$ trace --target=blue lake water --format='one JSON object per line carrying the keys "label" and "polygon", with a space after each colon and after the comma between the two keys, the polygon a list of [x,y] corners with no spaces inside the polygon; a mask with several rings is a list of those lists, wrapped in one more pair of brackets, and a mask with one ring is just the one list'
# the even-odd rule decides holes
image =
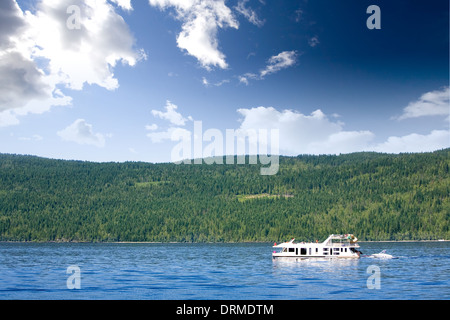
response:
{"label": "blue lake water", "polygon": [[[302,261],[288,260],[272,260],[272,244],[60,244],[0,243],[0,299],[53,300],[79,299],[148,300],[242,300],[373,299],[432,299],[445,300],[450,299],[450,242],[422,242],[388,243],[373,242],[359,244],[365,256],[385,250],[399,259],[384,260],[366,257],[356,260],[334,260],[328,261],[306,260]],[[67,273],[70,266],[77,266],[79,273]],[[69,289],[71,283],[76,289]],[[376,274],[370,270],[379,270]]]}

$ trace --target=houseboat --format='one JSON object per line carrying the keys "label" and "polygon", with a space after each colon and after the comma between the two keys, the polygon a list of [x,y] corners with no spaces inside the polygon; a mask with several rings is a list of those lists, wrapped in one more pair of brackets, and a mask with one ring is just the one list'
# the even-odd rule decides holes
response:
{"label": "houseboat", "polygon": [[351,258],[356,259],[360,257],[361,253],[358,249],[361,247],[357,243],[357,239],[353,234],[337,235],[332,234],[323,242],[307,243],[301,242],[296,244],[295,239],[279,244],[274,244],[273,248],[280,249],[282,250],[274,251],[272,255],[274,259],[282,257],[307,258]]}

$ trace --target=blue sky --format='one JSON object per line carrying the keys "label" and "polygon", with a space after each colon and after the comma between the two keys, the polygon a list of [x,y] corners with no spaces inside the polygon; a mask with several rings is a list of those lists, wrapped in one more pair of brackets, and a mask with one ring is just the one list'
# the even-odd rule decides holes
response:
{"label": "blue sky", "polygon": [[[54,158],[96,161],[131,161],[164,162],[172,160],[171,153],[177,143],[171,136],[175,129],[193,134],[194,121],[201,121],[204,129],[217,129],[225,135],[226,130],[278,129],[280,134],[279,151],[281,155],[314,154],[335,154],[362,151],[373,151],[394,153],[432,151],[450,146],[449,121],[449,5],[447,1],[288,0],[284,1],[256,0],[70,0],[55,1],[7,0],[0,3],[0,98],[0,152],[35,155]],[[380,7],[381,29],[368,29],[366,23],[371,14],[366,12],[370,4]]]}

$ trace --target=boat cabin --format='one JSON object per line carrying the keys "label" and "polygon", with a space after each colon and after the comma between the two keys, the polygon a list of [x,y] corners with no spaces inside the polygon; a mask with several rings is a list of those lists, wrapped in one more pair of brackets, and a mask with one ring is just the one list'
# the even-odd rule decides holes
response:
{"label": "boat cabin", "polygon": [[317,241],[314,243],[296,243],[294,238],[288,242],[282,243],[278,245],[275,243],[273,247],[282,250],[273,252],[273,258],[282,257],[313,258],[359,258],[360,254],[359,247],[356,237],[350,234],[344,235],[330,235],[324,242],[320,243]]}

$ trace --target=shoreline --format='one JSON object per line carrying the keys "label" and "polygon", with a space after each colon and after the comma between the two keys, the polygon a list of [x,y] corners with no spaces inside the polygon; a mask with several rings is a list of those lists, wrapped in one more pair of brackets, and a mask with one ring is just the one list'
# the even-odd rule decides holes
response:
{"label": "shoreline", "polygon": [[[85,241],[87,242],[79,241],[0,241],[0,244],[16,243],[19,244],[258,244],[273,243],[273,241],[269,242],[265,241],[259,241],[237,242],[144,242],[118,241],[120,242],[114,241],[109,242],[107,241],[101,242]],[[442,239],[436,240],[374,240],[358,241],[358,243],[401,243],[424,242],[450,242],[450,240]]]}

